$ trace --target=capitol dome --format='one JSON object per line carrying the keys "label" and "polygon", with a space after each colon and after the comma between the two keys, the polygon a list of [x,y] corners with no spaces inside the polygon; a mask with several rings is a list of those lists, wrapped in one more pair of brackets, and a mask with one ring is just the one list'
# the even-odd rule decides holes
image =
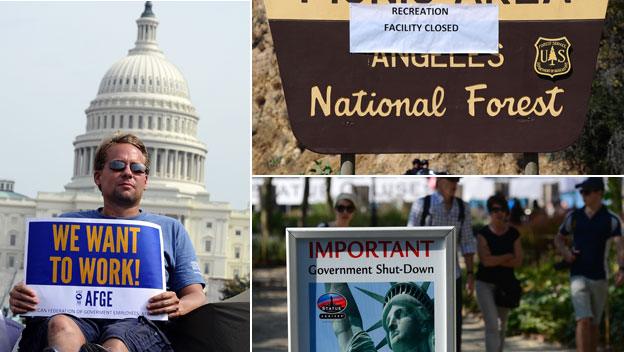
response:
{"label": "capitol dome", "polygon": [[107,72],[101,82],[99,87],[98,94],[114,94],[132,92],[146,92],[177,96],[182,98],[189,99],[187,83],[182,74],[175,66],[164,58],[157,55],[141,53],[143,54],[132,54],[116,62]]}
{"label": "capitol dome", "polygon": [[187,82],[180,70],[173,64],[167,60],[156,39],[156,31],[159,23],[148,0],[143,12],[137,21],[138,31],[135,46],[129,51],[127,56],[114,63],[102,78],[95,98],[86,110],[87,124],[86,133],[78,136],[74,142],[75,155],[73,177],[65,189],[79,191],[97,191],[92,179],[95,152],[102,139],[120,131],[136,134],[144,141],[151,159],[151,168],[148,192],[174,192],[178,195],[206,195],[204,177],[204,168],[207,151],[206,146],[196,138],[199,117],[191,101]]}

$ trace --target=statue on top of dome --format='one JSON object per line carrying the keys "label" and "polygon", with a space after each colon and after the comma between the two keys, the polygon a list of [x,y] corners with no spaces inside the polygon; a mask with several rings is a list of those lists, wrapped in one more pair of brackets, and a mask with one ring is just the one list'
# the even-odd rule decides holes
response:
{"label": "statue on top of dome", "polygon": [[155,15],[152,10],[152,2],[150,1],[146,1],[145,5],[145,9],[143,13],[142,12],[141,17],[155,17]]}

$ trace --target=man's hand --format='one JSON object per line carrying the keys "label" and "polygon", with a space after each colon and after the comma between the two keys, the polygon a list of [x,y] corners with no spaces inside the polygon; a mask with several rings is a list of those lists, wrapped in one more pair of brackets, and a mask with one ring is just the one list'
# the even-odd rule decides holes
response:
{"label": "man's hand", "polygon": [[11,311],[15,314],[20,314],[36,310],[36,305],[40,302],[36,295],[35,291],[26,286],[22,281],[14,286],[10,292],[10,297],[9,302]]}
{"label": "man's hand", "polygon": [[169,318],[174,318],[182,315],[180,301],[175,292],[171,291],[167,291],[152,297],[148,302],[147,308],[150,315],[167,314]]}
{"label": "man's hand", "polygon": [[474,253],[467,253],[463,255],[465,266],[466,264],[466,269],[467,275],[465,288],[468,295],[468,296],[472,296],[472,295],[474,291]]}
{"label": "man's hand", "polygon": [[624,271],[620,270],[618,270],[615,276],[615,285],[619,287],[620,286],[623,284],[624,284]]}
{"label": "man's hand", "polygon": [[202,305],[206,303],[206,298],[200,284],[191,284],[178,291],[178,293],[169,291],[156,295],[149,300],[147,307],[149,314],[168,314],[168,318],[175,318],[187,314]]}
{"label": "man's hand", "polygon": [[465,288],[468,296],[472,296],[472,295],[474,291],[474,274],[471,273],[467,274],[467,275]]}
{"label": "man's hand", "polygon": [[565,250],[563,254],[564,260],[569,263],[573,263],[576,259],[576,254],[580,252],[576,251],[570,250]]}

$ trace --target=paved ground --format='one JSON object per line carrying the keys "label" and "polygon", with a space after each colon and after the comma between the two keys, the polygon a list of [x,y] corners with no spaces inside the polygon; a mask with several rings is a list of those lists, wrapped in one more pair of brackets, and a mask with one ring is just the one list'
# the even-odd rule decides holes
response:
{"label": "paved ground", "polygon": [[[466,352],[485,351],[484,334],[484,329],[483,320],[478,316],[469,316],[464,319],[462,338],[462,352]],[[557,351],[567,351],[574,352],[575,350],[566,349],[534,339],[530,339],[524,336],[512,336],[505,339],[505,351],[540,351],[544,352]]]}
{"label": "paved ground", "polygon": [[[254,269],[253,274],[253,332],[253,352],[287,351],[288,347],[287,332],[286,281],[286,273],[285,268],[276,268],[272,269]],[[470,316],[465,319],[463,330],[462,351],[467,352],[484,351],[484,326],[481,318],[476,316]],[[561,348],[535,339],[529,339],[523,336],[507,337],[505,351],[539,351],[543,352],[556,351],[575,351]]]}
{"label": "paved ground", "polygon": [[252,310],[253,352],[287,351],[288,347],[287,332],[287,316],[286,273],[285,268],[277,268],[275,269],[254,269],[253,276],[253,303]]}

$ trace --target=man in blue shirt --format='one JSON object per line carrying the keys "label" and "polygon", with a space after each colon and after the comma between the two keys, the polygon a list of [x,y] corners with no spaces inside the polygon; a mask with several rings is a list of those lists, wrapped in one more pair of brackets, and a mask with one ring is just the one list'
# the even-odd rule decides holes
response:
{"label": "man in blue shirt", "polygon": [[[148,303],[147,307],[150,314],[168,314],[169,318],[175,318],[186,314],[205,303],[205,296],[203,292],[204,281],[199,270],[194,250],[188,234],[180,222],[172,218],[143,212],[139,207],[142,195],[148,184],[149,166],[149,157],[142,141],[132,134],[116,135],[102,142],[96,153],[94,164],[94,181],[102,193],[104,206],[96,210],[63,214],[62,217],[83,218],[139,220],[151,222],[161,226],[163,238],[167,291],[151,298]],[[47,318],[34,318],[26,325],[19,350],[38,351],[44,348],[48,351],[167,351],[171,350],[168,340],[153,323],[143,317],[122,320],[84,319],[68,315],[57,315]],[[39,301],[34,291],[21,282],[10,291],[10,306],[15,315],[35,310]]]}
{"label": "man in blue shirt", "polygon": [[[570,270],[571,294],[576,317],[576,343],[578,351],[596,351],[599,339],[599,328],[602,315],[607,298],[608,288],[605,253],[608,240],[614,238],[617,242],[619,269],[616,274],[615,279],[617,287],[624,282],[624,242],[622,238],[622,227],[620,218],[603,205],[604,185],[602,178],[589,178],[575,187],[580,189],[585,204],[583,208],[568,213],[555,238],[555,245],[558,251],[571,266]],[[567,247],[566,238],[572,235],[572,247]]]}

